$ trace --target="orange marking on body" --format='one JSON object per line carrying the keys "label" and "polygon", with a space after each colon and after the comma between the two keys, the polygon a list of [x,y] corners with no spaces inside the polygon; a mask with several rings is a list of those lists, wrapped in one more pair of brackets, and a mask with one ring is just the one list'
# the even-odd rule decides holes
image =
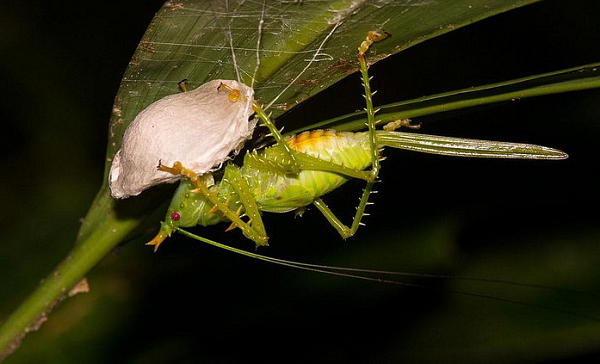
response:
{"label": "orange marking on body", "polygon": [[315,130],[311,131],[307,131],[295,136],[287,141],[288,145],[293,149],[298,151],[303,152],[307,149],[317,149],[319,144],[323,143],[332,138],[337,137],[336,131],[332,130]]}

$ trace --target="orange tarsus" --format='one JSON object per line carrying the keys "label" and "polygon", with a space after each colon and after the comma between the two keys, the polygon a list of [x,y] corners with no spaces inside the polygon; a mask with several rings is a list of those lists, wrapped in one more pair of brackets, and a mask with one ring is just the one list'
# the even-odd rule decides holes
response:
{"label": "orange tarsus", "polygon": [[388,123],[383,126],[383,130],[389,131],[393,131],[402,127],[405,127],[411,129],[418,129],[420,128],[420,124],[411,124],[411,119],[398,119]]}
{"label": "orange tarsus", "polygon": [[390,36],[390,34],[386,32],[380,33],[379,33],[375,31],[369,31],[366,38],[360,45],[358,49],[358,56],[362,58],[368,50],[370,46],[374,43],[378,42]]}
{"label": "orange tarsus", "polygon": [[221,87],[222,88],[226,90],[230,92],[229,93],[228,97],[231,102],[235,102],[243,100],[242,99],[240,90],[231,88],[231,87],[223,83],[222,83],[218,86],[217,90],[221,91]]}
{"label": "orange tarsus", "polygon": [[187,92],[187,79],[184,79],[179,82],[178,81],[178,85],[183,92]]}

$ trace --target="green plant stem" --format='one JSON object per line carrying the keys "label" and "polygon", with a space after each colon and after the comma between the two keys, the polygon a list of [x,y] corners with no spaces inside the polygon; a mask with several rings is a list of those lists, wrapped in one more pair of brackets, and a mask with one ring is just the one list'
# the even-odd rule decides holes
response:
{"label": "green plant stem", "polygon": [[[600,88],[600,62],[547,73],[486,85],[459,90],[378,106],[379,110],[377,115],[382,124],[395,120],[418,117],[489,104],[563,93]],[[306,130],[321,128],[334,128],[339,131],[353,131],[365,129],[366,112],[361,111],[305,126],[285,134],[296,134]]]}
{"label": "green plant stem", "polygon": [[[49,314],[56,305],[69,296],[69,291],[118,244],[139,224],[139,219],[120,219],[114,211],[114,202],[105,189],[101,189],[88,214],[87,220],[82,227],[82,232],[76,245],[62,262],[42,282],[37,288],[0,327],[0,361],[17,349],[26,334],[39,328]],[[91,231],[85,227],[95,225]]]}

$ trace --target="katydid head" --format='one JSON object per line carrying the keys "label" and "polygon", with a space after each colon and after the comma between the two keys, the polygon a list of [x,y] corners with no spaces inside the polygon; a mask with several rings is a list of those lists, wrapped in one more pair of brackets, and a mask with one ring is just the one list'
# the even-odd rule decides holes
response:
{"label": "katydid head", "polygon": [[180,221],[182,218],[181,212],[176,210],[169,210],[169,213],[167,213],[165,221],[161,223],[161,227],[159,231],[155,237],[150,241],[146,245],[154,246],[154,252],[156,252],[161,244],[178,228],[181,222]]}

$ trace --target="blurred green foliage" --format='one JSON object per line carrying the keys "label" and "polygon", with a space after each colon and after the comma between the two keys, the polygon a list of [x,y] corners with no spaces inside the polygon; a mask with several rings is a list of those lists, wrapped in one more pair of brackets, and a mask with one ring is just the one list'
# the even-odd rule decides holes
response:
{"label": "blurred green foliage", "polygon": [[[600,238],[596,166],[599,155],[600,92],[589,91],[509,103],[420,119],[426,133],[536,143],[564,149],[571,157],[565,162],[496,161],[455,159],[388,150],[372,215],[357,237],[343,243],[323,218],[311,210],[300,220],[287,215],[265,217],[271,240],[268,255],[316,263],[525,282],[566,288],[560,291],[462,281],[417,279],[415,283],[439,289],[406,288],[320,275],[265,265],[175,236],[157,255],[140,244],[128,244],[111,255],[89,277],[92,292],[75,297],[56,310],[40,332],[30,335],[8,363],[311,362],[323,363],[468,362],[557,362],[578,359],[591,360],[600,353],[600,323],[558,311],[449,293],[450,289],[489,295],[600,317],[597,295],[600,278]],[[129,1],[116,8],[67,1],[59,5],[42,2],[0,7],[0,125],[4,166],[1,190],[0,316],[2,320],[71,248],[81,219],[101,184],[108,118],[120,78],[147,24],[163,2]],[[475,24],[413,48],[372,67],[378,104],[595,62],[600,59],[600,9],[596,1],[546,1]],[[305,120],[321,120],[363,107],[359,78],[351,76],[280,120],[286,125]],[[354,184],[328,198],[328,203],[348,219],[356,201],[346,197],[361,190]],[[252,248],[237,232],[224,234],[219,227],[200,232],[217,240]]]}

